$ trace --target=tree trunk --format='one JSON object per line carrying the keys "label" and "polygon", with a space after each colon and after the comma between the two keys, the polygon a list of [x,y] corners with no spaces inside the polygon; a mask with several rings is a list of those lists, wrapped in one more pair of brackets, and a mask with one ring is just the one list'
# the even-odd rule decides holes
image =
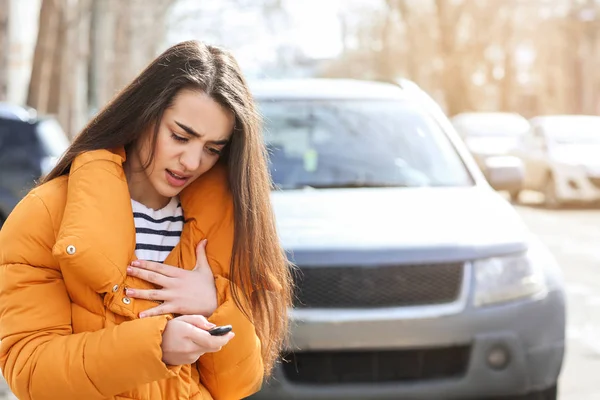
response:
{"label": "tree trunk", "polygon": [[442,76],[441,78],[447,115],[451,116],[470,109],[469,88],[469,84],[465,80],[464,74],[460,60],[460,56],[456,50],[456,28],[467,0],[465,0],[457,5],[453,5],[446,0],[435,0],[438,25],[439,48],[440,54],[443,64]]}
{"label": "tree trunk", "polygon": [[49,87],[53,71],[54,61],[54,54],[57,50],[59,28],[60,8],[62,0],[42,0],[39,20],[39,24],[37,40],[34,52],[34,56],[30,81],[27,100],[28,105],[41,111],[46,112],[48,108]]}
{"label": "tree trunk", "polygon": [[72,7],[65,7],[64,20],[68,22],[63,25],[60,61],[59,67],[61,84],[55,96],[58,97],[58,116],[62,126],[71,137],[75,136],[88,119],[88,88],[87,83],[89,52],[89,35],[90,27],[89,20],[91,0],[78,0]]}
{"label": "tree trunk", "polygon": [[8,96],[8,80],[10,45],[9,28],[10,0],[0,0],[0,101],[6,101]]}
{"label": "tree trunk", "polygon": [[515,30],[512,22],[512,18],[507,18],[504,25],[502,42],[503,52],[504,52],[503,67],[504,74],[500,82],[500,111],[507,111],[505,112],[513,111],[514,84],[515,80],[514,61],[514,49],[512,37],[512,32]]}
{"label": "tree trunk", "polygon": [[[61,98],[70,82],[73,77],[64,74],[62,66],[63,59],[68,56],[72,49],[67,41],[67,29],[63,28],[67,22],[68,18],[67,14],[69,7],[61,7],[57,17],[58,21],[57,28],[57,33],[55,37],[55,42],[53,45],[55,49],[50,55],[51,71],[51,80],[48,82],[47,105],[42,111],[49,114],[60,116]],[[67,126],[63,125],[64,129]]]}
{"label": "tree trunk", "polygon": [[414,29],[413,16],[409,5],[408,5],[406,0],[399,0],[394,3],[404,24],[405,32],[404,40],[406,41],[408,51],[405,52],[405,60],[407,75],[408,78],[416,82],[420,82],[419,71],[419,57],[420,51],[418,42],[424,40],[424,38],[419,36],[419,32]]}
{"label": "tree trunk", "polygon": [[129,80],[129,70],[131,67],[132,59],[131,54],[133,50],[131,44],[133,30],[132,29],[132,2],[128,1],[119,6],[115,4],[113,9],[116,13],[115,40],[114,55],[113,64],[111,69],[113,74],[112,81],[113,92],[121,91]]}

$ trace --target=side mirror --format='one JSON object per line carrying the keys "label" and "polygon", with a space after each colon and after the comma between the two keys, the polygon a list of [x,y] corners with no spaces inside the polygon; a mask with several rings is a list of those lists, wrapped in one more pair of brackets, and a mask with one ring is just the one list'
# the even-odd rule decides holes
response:
{"label": "side mirror", "polygon": [[523,163],[519,158],[511,156],[494,156],[485,159],[484,171],[483,171],[489,183],[495,190],[508,191],[519,191],[522,187],[525,173],[525,169]]}

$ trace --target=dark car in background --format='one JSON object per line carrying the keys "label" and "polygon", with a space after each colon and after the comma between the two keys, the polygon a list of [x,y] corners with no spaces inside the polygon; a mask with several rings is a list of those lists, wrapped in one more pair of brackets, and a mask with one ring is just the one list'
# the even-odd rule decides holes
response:
{"label": "dark car in background", "polygon": [[565,296],[561,271],[550,252],[526,227],[510,204],[490,187],[490,183],[511,183],[515,166],[500,163],[490,166],[490,182],[485,179],[469,152],[438,105],[416,85],[403,81],[400,85],[348,80],[273,80],[253,83],[252,89],[265,120],[265,137],[271,156],[271,172],[277,189],[271,193],[280,236],[291,261],[296,264],[296,301],[290,315],[292,322],[289,345],[273,376],[253,399],[345,399],[483,399],[489,397],[554,400],[565,346]]}
{"label": "dark car in background", "polygon": [[35,184],[42,177],[50,171],[67,148],[69,144],[67,136],[57,121],[52,117],[46,117],[38,116],[34,110],[10,104],[0,103],[0,228],[5,219],[17,203]]}

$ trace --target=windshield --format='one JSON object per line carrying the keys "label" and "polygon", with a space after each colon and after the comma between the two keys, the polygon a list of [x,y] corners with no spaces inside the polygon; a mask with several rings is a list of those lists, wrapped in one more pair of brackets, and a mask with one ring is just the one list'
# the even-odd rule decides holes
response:
{"label": "windshield", "polygon": [[574,117],[572,118],[557,118],[545,124],[546,134],[550,140],[558,144],[595,144],[600,145],[600,117]]}
{"label": "windshield", "polygon": [[431,117],[408,103],[401,101],[327,101],[308,100],[304,101],[264,101],[259,104],[265,120],[265,137],[270,154],[272,176],[276,185],[282,189],[292,189],[306,187],[324,188],[347,187],[372,187],[463,186],[472,185],[471,177],[443,131]]}

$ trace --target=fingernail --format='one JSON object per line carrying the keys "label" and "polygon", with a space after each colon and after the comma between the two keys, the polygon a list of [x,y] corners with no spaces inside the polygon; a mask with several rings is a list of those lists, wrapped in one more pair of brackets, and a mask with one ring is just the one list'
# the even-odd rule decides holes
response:
{"label": "fingernail", "polygon": [[134,294],[134,291],[131,289],[126,289],[126,295],[128,295],[129,296]]}
{"label": "fingernail", "polygon": [[146,314],[142,313],[140,313],[139,316],[141,318],[145,318],[146,316]]}
{"label": "fingernail", "polygon": [[207,326],[210,330],[211,329],[217,326],[217,325],[214,324],[209,322],[208,321]]}
{"label": "fingernail", "polygon": [[127,267],[127,273],[132,273],[133,272],[133,268],[129,267]]}
{"label": "fingernail", "polygon": [[130,264],[133,266],[138,267],[142,264],[140,262],[136,260],[137,261],[134,261]]}

